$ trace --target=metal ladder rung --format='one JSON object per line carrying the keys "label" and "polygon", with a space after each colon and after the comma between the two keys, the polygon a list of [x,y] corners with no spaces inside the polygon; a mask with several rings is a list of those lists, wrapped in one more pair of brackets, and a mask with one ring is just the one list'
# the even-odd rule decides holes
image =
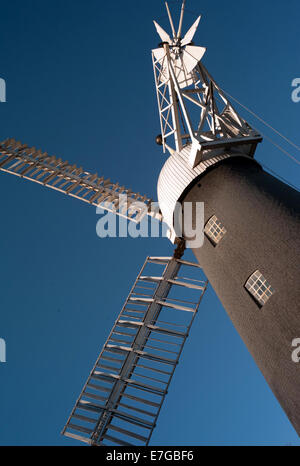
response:
{"label": "metal ladder rung", "polygon": [[129,405],[125,403],[119,402],[118,405],[126,408],[140,413],[143,414],[153,417],[156,417],[156,413],[153,413],[149,411],[145,410],[132,406]]}
{"label": "metal ladder rung", "polygon": [[[136,385],[141,386],[145,389],[152,391],[164,393],[164,390],[154,386],[145,384],[136,380],[127,378],[126,379],[122,379],[121,377],[114,374],[107,374],[107,375],[102,372],[96,372],[94,371],[92,375],[92,376],[96,376],[96,377],[101,379],[102,380],[106,380],[106,378],[112,379],[114,381],[119,380],[124,382],[127,384],[132,385]],[[160,356],[159,359],[163,359]]]}
{"label": "metal ladder rung", "polygon": [[177,346],[181,347],[182,345],[178,343],[172,342],[165,340],[163,340],[155,338],[150,337],[149,336],[148,341],[153,341],[166,344],[167,345],[173,346]]}
{"label": "metal ladder rung", "polygon": [[94,384],[90,382],[89,383],[88,381],[87,386],[99,391],[110,393],[111,391],[111,389],[106,387],[104,387]]}
{"label": "metal ladder rung", "polygon": [[163,277],[161,276],[157,277],[153,276],[142,276],[139,278],[142,282],[143,281],[154,283],[158,283],[162,281],[163,279]]}
{"label": "metal ladder rung", "polygon": [[127,341],[127,340],[115,338],[114,337],[110,337],[109,340],[110,341],[111,341],[118,343],[122,343],[129,344],[131,343]]}
{"label": "metal ladder rung", "polygon": [[133,319],[140,322],[142,317],[143,316],[136,317],[138,316],[133,316],[129,314],[125,313],[127,312],[122,312],[122,317]]}
{"label": "metal ladder rung", "polygon": [[148,299],[152,299],[153,295],[155,290],[151,289],[153,290],[147,290],[152,292],[151,293],[147,293],[134,290],[133,292],[132,290],[131,296],[134,298]]}
{"label": "metal ladder rung", "polygon": [[124,311],[133,312],[131,313],[136,313],[145,314],[146,311],[144,310],[138,310],[125,307],[124,310]]}
{"label": "metal ladder rung", "polygon": [[108,377],[110,376],[105,377],[101,374],[96,374],[98,373],[94,371],[91,376],[92,378],[96,378],[98,380],[102,380],[108,383],[113,383],[116,381],[112,378],[114,377]]}
{"label": "metal ladder rung", "polygon": [[82,395],[82,396],[100,401],[106,401],[107,399],[108,398],[99,395],[93,394],[89,392],[84,391]]}
{"label": "metal ladder rung", "polygon": [[164,363],[172,365],[176,365],[176,360],[166,358],[152,354],[152,353],[137,351],[140,357],[153,360],[160,362],[160,361]]}
{"label": "metal ladder rung", "polygon": [[167,265],[172,259],[172,257],[148,257],[148,262],[153,263],[164,265]]}
{"label": "metal ladder rung", "polygon": [[134,446],[134,445],[119,439],[110,435],[106,434],[105,434],[101,437],[104,439],[106,439],[110,441],[114,442],[119,445],[124,446]]}
{"label": "metal ladder rung", "polygon": [[154,302],[157,304],[175,309],[182,310],[182,311],[195,312],[195,309],[186,307],[160,300],[161,299],[151,298],[130,298],[130,301],[135,300],[139,303],[150,304],[151,304]]}
{"label": "metal ladder rung", "polygon": [[144,390],[156,393],[160,395],[165,393],[165,390],[151,385],[145,384],[134,379],[125,379],[126,384],[136,387],[142,387]]}
{"label": "metal ladder rung", "polygon": [[124,346],[114,345],[106,345],[106,351],[113,353],[123,354],[129,351],[132,351],[132,348],[128,348]]}
{"label": "metal ladder rung", "polygon": [[[130,297],[128,300],[128,303],[131,304],[139,306],[148,306],[148,303],[142,302],[137,302],[137,300],[133,298]],[[145,310],[141,310],[144,312],[146,312],[146,309],[143,309]]]}
{"label": "metal ladder rung", "polygon": [[68,427],[71,429],[76,430],[80,432],[86,433],[89,434],[93,433],[93,429],[89,429],[85,427],[76,425],[76,424],[69,423]]}
{"label": "metal ladder rung", "polygon": [[171,372],[165,371],[160,369],[154,368],[147,366],[146,366],[142,364],[136,364],[135,367],[138,368],[142,368],[150,370],[154,372],[161,373],[166,375],[170,375],[169,376],[173,373]]}
{"label": "metal ladder rung", "polygon": [[181,332],[156,326],[154,325],[148,324],[147,327],[153,331],[156,332],[161,333],[165,333],[167,334],[176,336],[180,337],[184,337],[187,335],[183,332]]}
{"label": "metal ladder rung", "polygon": [[34,164],[31,164],[23,170],[20,174],[21,177],[23,177],[28,174],[28,173],[34,169],[35,169],[36,165],[37,164],[32,163]]}
{"label": "metal ladder rung", "polygon": [[116,367],[115,367],[101,363],[97,363],[97,367],[99,367],[110,370],[118,372],[121,369]]}
{"label": "metal ladder rung", "polygon": [[199,264],[195,263],[180,259],[176,259],[177,262],[183,265],[190,266],[200,269],[201,269],[201,266]]}
{"label": "metal ladder rung", "polygon": [[[60,172],[56,170],[44,179],[43,182],[44,184],[48,184],[49,183],[56,178],[56,177]],[[76,187],[76,182],[74,186],[74,183],[73,183],[71,187],[70,187],[65,191],[68,193]]]}
{"label": "metal ladder rung", "polygon": [[195,311],[195,309],[194,308],[190,308],[183,306],[182,306],[178,304],[168,302],[157,299],[158,300],[155,300],[157,304],[159,304],[166,307],[172,308],[178,310],[190,312],[194,313]]}
{"label": "metal ladder rung", "polygon": [[148,305],[152,303],[153,303],[154,299],[152,298],[144,298],[130,297],[128,301],[133,304]]}
{"label": "metal ladder rung", "polygon": [[136,322],[128,320],[118,320],[117,323],[118,321],[117,325],[127,328],[132,328],[136,329],[136,327],[140,327],[144,325],[144,322]]}
{"label": "metal ladder rung", "polygon": [[113,412],[115,416],[128,422],[146,429],[152,429],[153,425],[153,423],[147,421],[141,418],[134,416],[131,415],[125,412],[120,411],[117,409],[112,409],[108,411]]}
{"label": "metal ladder rung", "polygon": [[178,327],[186,329],[189,327],[187,325],[177,324],[173,322],[169,322],[156,319],[156,324],[163,324],[174,327]]}
{"label": "metal ladder rung", "polygon": [[105,409],[104,408],[98,405],[93,404],[84,400],[81,400],[77,403],[76,408],[77,409],[81,409],[98,413],[103,413],[101,412]]}
{"label": "metal ladder rung", "polygon": [[136,389],[137,390],[138,390],[149,393],[153,395],[159,396],[163,398],[164,398],[165,394],[166,393],[157,393],[159,392],[154,393],[153,391],[150,391],[142,386],[136,385],[133,386],[127,385],[127,387]]}
{"label": "metal ladder rung", "polygon": [[184,287],[197,290],[204,290],[204,288],[203,286],[195,285],[187,282],[177,281],[179,280],[167,279],[168,283],[170,283],[170,284]]}
{"label": "metal ladder rung", "polygon": [[7,162],[8,163],[16,158],[16,157],[15,153],[14,155],[12,155],[8,157],[0,162],[0,168],[4,166]]}
{"label": "metal ladder rung", "polygon": [[97,419],[93,419],[86,416],[81,415],[77,414],[73,414],[72,417],[73,418],[87,422],[94,424],[97,423]]}
{"label": "metal ladder rung", "polygon": [[168,353],[178,355],[178,352],[164,349],[162,348],[160,348],[146,344],[144,347],[144,348],[148,348]]}
{"label": "metal ladder rung", "polygon": [[109,383],[113,382],[120,379],[120,376],[114,374],[110,374],[100,371],[94,370],[92,374],[92,376],[95,376],[101,380],[103,380]]}
{"label": "metal ladder rung", "polygon": [[109,361],[121,363],[125,362],[121,359],[115,358],[113,358],[102,354],[101,356],[101,360],[102,359]]}
{"label": "metal ladder rung", "polygon": [[[123,332],[119,330],[115,331],[117,330],[115,330],[114,329],[112,333],[117,335],[121,335],[126,336],[133,337],[136,335],[127,332]],[[116,325],[117,327],[117,324]]]}
{"label": "metal ladder rung", "polygon": [[138,402],[150,406],[157,408],[161,407],[160,406],[160,404],[149,400],[132,395],[131,395],[127,393],[122,393],[122,397]]}
{"label": "metal ladder rung", "polygon": [[26,162],[18,161],[20,162],[16,165],[15,163],[14,171],[17,173],[18,173],[20,169],[25,167],[26,164],[27,166],[27,162],[25,161]]}
{"label": "metal ladder rung", "polygon": [[133,290],[133,291],[137,289],[137,288],[140,289],[145,290],[153,292],[151,293],[155,292],[156,286],[157,283],[154,283],[150,282],[144,283],[143,279],[140,277],[138,280],[138,281]]}
{"label": "metal ladder rung", "polygon": [[107,426],[108,431],[110,429],[118,432],[129,436],[145,442],[147,441],[147,438],[133,432],[127,430],[120,427],[116,426],[110,424],[110,425]]}
{"label": "metal ladder rung", "polygon": [[145,374],[139,374],[135,372],[134,371],[134,375],[137,377],[146,378],[146,379],[150,380],[166,385],[168,382],[152,377],[144,375]]}
{"label": "metal ladder rung", "polygon": [[66,431],[62,434],[65,436],[76,440],[81,441],[88,444],[91,444],[91,440],[88,438],[80,436],[76,434],[71,433],[67,431]]}

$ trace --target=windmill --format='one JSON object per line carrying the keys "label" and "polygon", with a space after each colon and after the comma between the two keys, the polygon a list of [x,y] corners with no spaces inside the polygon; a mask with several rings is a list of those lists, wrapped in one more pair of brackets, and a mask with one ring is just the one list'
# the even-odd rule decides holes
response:
{"label": "windmill", "polygon": [[[63,434],[93,445],[118,444],[148,444],[185,342],[208,283],[180,274],[183,269],[198,269],[199,265],[182,260],[186,235],[177,229],[174,213],[178,202],[205,202],[205,242],[201,248],[195,248],[194,253],[241,335],[292,422],[299,432],[298,368],[291,363],[288,345],[299,327],[295,306],[298,296],[296,282],[295,239],[297,195],[288,187],[264,172],[254,158],[255,148],[263,139],[238,113],[202,63],[206,48],[191,44],[201,18],[181,38],[185,1],[183,3],[177,32],[167,3],[166,7],[172,32],[171,36],[155,23],[156,28],[162,42],[152,53],[153,66],[161,129],[157,141],[169,155],[158,180],[159,211],[151,209],[151,199],[131,191],[98,175],[10,139],[0,145],[0,169],[59,191],[93,205],[102,207],[138,223],[148,214],[168,223],[170,240],[177,244],[173,258],[148,256],[79,397],[63,430]],[[270,253],[278,243],[278,223],[286,237],[278,260]],[[178,288],[198,296],[187,300],[177,296]],[[282,286],[282,271],[286,266],[290,270]],[[120,202],[120,195],[127,195],[127,203]],[[198,116],[195,126],[194,113]]]}

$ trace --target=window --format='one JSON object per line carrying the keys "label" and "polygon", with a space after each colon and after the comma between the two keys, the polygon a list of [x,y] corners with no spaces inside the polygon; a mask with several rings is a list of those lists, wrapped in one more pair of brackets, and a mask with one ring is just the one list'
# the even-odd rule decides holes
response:
{"label": "window", "polygon": [[258,269],[250,277],[246,283],[245,287],[258,303],[262,306],[266,303],[275,291],[260,272]]}
{"label": "window", "polygon": [[227,232],[225,228],[215,215],[210,218],[205,226],[204,231],[204,232],[214,245],[217,245],[221,240]]}

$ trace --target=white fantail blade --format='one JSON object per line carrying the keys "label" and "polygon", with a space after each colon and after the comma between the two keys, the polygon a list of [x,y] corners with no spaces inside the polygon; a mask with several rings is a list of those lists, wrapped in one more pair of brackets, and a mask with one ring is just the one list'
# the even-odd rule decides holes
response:
{"label": "white fantail blade", "polygon": [[158,34],[163,42],[168,42],[170,45],[172,42],[172,41],[168,33],[164,31],[164,29],[155,21],[153,21]]}
{"label": "white fantail blade", "polygon": [[188,73],[190,73],[196,66],[202,58],[206,52],[206,48],[204,47],[192,46],[186,46],[186,47],[183,53],[183,57],[184,63]]}
{"label": "white fantail blade", "polygon": [[[193,84],[192,76],[187,70],[184,61],[184,55],[176,58],[171,55],[171,61],[174,72],[180,88],[184,88],[189,86]],[[166,54],[164,48],[157,48],[152,51],[156,60],[159,61],[161,68],[161,72],[159,78],[160,81],[166,83],[169,79],[169,75],[168,62],[166,58]],[[196,65],[195,60],[189,57],[189,66],[191,69],[191,64],[190,60],[193,60],[192,64],[194,69]]]}
{"label": "white fantail blade", "polygon": [[184,88],[189,86],[193,84],[193,71],[203,56],[206,50],[204,47],[188,46],[177,58],[173,58],[171,54],[172,63],[178,83],[180,88]]}
{"label": "white fantail blade", "polygon": [[181,46],[184,46],[190,44],[195,34],[199,24],[201,17],[200,15],[195,22],[188,31],[185,36],[182,40],[181,42]]}
{"label": "white fantail blade", "polygon": [[[187,46],[182,52],[179,56],[175,56],[172,52],[170,55],[171,63],[173,67],[177,81],[181,89],[190,86],[193,82],[192,72],[202,58],[205,53],[206,48],[202,47],[192,46]],[[167,82],[169,78],[168,63],[166,59],[166,54],[165,49],[161,47],[156,49],[152,50],[155,58],[160,63],[161,67],[161,73],[159,77],[161,82]]]}
{"label": "white fantail blade", "polygon": [[155,59],[161,62],[161,61],[164,57],[166,54],[165,50],[163,49],[165,48],[159,47],[161,48],[153,49],[152,51],[154,55]]}
{"label": "white fantail blade", "polygon": [[[186,87],[192,84],[193,82],[191,75],[187,71],[183,62],[183,57],[179,56],[176,58],[171,55],[171,61],[174,72],[179,85],[182,88]],[[160,63],[161,71],[159,77],[160,82],[168,83],[169,78],[169,73],[168,62],[166,58],[166,54],[164,48],[157,48],[152,51],[156,60]]]}

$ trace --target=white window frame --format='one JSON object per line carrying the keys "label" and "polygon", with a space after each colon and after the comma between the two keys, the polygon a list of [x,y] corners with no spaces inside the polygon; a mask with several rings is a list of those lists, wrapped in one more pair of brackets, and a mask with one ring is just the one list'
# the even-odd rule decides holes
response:
{"label": "white window frame", "polygon": [[207,222],[205,226],[204,231],[205,234],[208,238],[215,246],[218,245],[223,238],[227,232],[226,228],[224,226],[221,222],[217,217],[216,215],[213,215]]}
{"label": "white window frame", "polygon": [[248,279],[245,285],[246,289],[260,306],[264,306],[266,303],[274,293],[275,291],[267,280],[262,274],[259,270],[256,270]]}

